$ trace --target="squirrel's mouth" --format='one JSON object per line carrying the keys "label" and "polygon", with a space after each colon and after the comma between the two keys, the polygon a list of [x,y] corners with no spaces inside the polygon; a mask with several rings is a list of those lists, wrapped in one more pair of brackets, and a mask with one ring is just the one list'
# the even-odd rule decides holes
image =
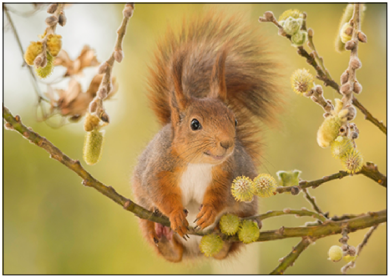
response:
{"label": "squirrel's mouth", "polygon": [[227,155],[226,154],[222,155],[215,155],[211,154],[208,150],[207,152],[204,152],[204,154],[211,157],[216,160],[220,160],[224,159]]}

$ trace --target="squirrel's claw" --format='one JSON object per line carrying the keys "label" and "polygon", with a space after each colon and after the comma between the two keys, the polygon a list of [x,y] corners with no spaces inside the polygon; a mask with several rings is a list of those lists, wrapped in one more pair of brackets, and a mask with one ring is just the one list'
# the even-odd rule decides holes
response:
{"label": "squirrel's claw", "polygon": [[213,206],[209,205],[204,205],[198,215],[196,220],[197,222],[197,226],[200,226],[201,229],[203,229],[214,223],[217,214]]}
{"label": "squirrel's claw", "polygon": [[188,227],[188,222],[186,218],[186,212],[183,210],[177,210],[173,212],[172,212],[169,218],[169,219],[171,223],[171,228],[182,237],[187,233]]}

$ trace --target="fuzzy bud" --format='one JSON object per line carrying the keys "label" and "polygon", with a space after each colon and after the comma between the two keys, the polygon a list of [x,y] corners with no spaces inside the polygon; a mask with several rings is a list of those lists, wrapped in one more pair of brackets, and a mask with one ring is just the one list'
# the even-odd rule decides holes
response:
{"label": "fuzzy bud", "polygon": [[103,100],[104,99],[107,97],[107,89],[105,87],[101,86],[98,91],[97,93],[97,97]]}
{"label": "fuzzy bud", "polygon": [[236,201],[247,202],[251,202],[253,198],[253,186],[252,182],[249,178],[244,176],[240,176],[235,179],[232,184],[231,191],[232,194]]}
{"label": "fuzzy bud", "polygon": [[349,77],[349,73],[347,69],[346,71],[344,71],[340,78],[340,82],[342,85],[346,83],[347,83]]}
{"label": "fuzzy bud", "polygon": [[340,93],[344,95],[350,93],[351,91],[351,87],[349,83],[347,83],[343,84],[340,88]]}
{"label": "fuzzy bud", "polygon": [[117,62],[120,63],[123,59],[124,55],[122,50],[116,50],[114,53],[114,57]]}
{"label": "fuzzy bud", "polygon": [[107,123],[109,123],[109,117],[107,113],[103,111],[100,115],[100,119],[104,122]]}
{"label": "fuzzy bud", "polygon": [[317,141],[320,147],[325,148],[329,146],[337,137],[339,133],[339,130],[342,124],[342,122],[340,118],[336,116],[330,116],[326,118],[325,118],[317,133]]}
{"label": "fuzzy bud", "polygon": [[358,70],[357,69],[361,68],[362,64],[360,60],[358,59],[360,58],[354,57],[350,60],[350,65],[349,63],[350,67],[354,70]]}
{"label": "fuzzy bud", "polygon": [[314,79],[312,74],[306,69],[297,69],[293,74],[291,77],[291,84],[294,92],[300,95],[304,94],[307,95],[309,91],[313,88],[314,84]]}
{"label": "fuzzy bud", "polygon": [[331,247],[328,252],[329,260],[334,261],[332,262],[337,262],[341,260],[343,256],[343,252],[341,247],[336,245],[335,245]]}
{"label": "fuzzy bud", "polygon": [[84,124],[84,130],[88,132],[89,132],[98,127],[100,120],[96,115],[92,115],[88,113],[87,113]]}
{"label": "fuzzy bud", "polygon": [[45,54],[43,53],[39,54],[35,59],[34,62],[34,66],[37,68],[41,67],[45,67],[47,64],[47,59]]}
{"label": "fuzzy bud", "polygon": [[299,177],[302,171],[296,170],[293,171],[279,171],[276,173],[278,177],[279,181],[279,183],[283,186],[288,187],[292,187],[291,190],[291,194],[295,195],[299,193],[299,188],[298,188],[295,186],[299,185]]}
{"label": "fuzzy bud", "polygon": [[274,17],[274,16],[273,12],[269,11],[266,11],[264,14],[264,18],[269,21],[272,21]]}
{"label": "fuzzy bud", "polygon": [[356,254],[356,248],[353,246],[349,246],[348,250],[347,254],[348,252],[348,255],[355,256]]}
{"label": "fuzzy bud", "polygon": [[102,151],[104,140],[104,131],[99,131],[95,129],[94,128],[91,132],[87,132],[84,144],[83,153],[83,157],[85,162],[89,165],[93,165],[100,161],[102,155]]}
{"label": "fuzzy bud", "polygon": [[131,5],[127,6],[126,6],[123,11],[123,16],[126,18],[131,18],[133,14],[134,10],[134,5],[130,6]]}
{"label": "fuzzy bud", "polygon": [[[45,78],[50,75],[54,67],[53,64],[54,59],[50,54],[48,51],[46,54],[46,66],[42,67],[35,67],[36,74],[41,78]],[[44,58],[41,65],[43,65],[45,60]]]}
{"label": "fuzzy bud", "polygon": [[291,187],[291,194],[293,195],[297,195],[300,191],[299,187],[295,186]]}
{"label": "fuzzy bud", "polygon": [[256,241],[259,237],[260,235],[260,231],[257,222],[250,220],[243,220],[243,221],[238,232],[238,236],[239,240],[246,244]]}
{"label": "fuzzy bud", "polygon": [[299,18],[303,16],[301,12],[297,9],[289,9],[291,10],[287,10],[282,13],[279,18],[279,22],[282,21],[286,20],[287,18],[291,17],[295,19]]}
{"label": "fuzzy bud", "polygon": [[96,111],[98,103],[96,103],[98,102],[94,100],[92,101],[91,102],[89,106],[89,110],[92,114],[93,113]]}
{"label": "fuzzy bud", "polygon": [[67,21],[67,19],[65,15],[66,14],[61,13],[59,16],[59,20],[58,22],[61,26],[65,26]]}
{"label": "fuzzy bud", "polygon": [[309,37],[313,37],[314,35],[314,30],[310,28],[308,30],[308,35]]}
{"label": "fuzzy bud", "polygon": [[344,136],[338,136],[335,140],[331,142],[331,150],[332,154],[335,158],[339,158],[343,157],[346,153],[350,152],[354,147],[354,145],[352,141],[348,138]]}
{"label": "fuzzy bud", "polygon": [[255,194],[261,197],[268,197],[273,196],[276,191],[277,184],[275,179],[271,176],[268,174],[259,174],[253,181],[253,194]]}
{"label": "fuzzy bud", "polygon": [[339,35],[342,42],[343,43],[345,44],[347,41],[351,40],[352,36],[352,32],[353,30],[351,24],[348,22],[346,22],[342,27],[340,30],[340,34]]}
{"label": "fuzzy bud", "polygon": [[362,85],[357,81],[355,81],[353,91],[355,92],[353,93],[360,94],[362,90]]}
{"label": "fuzzy bud", "polygon": [[296,19],[292,17],[288,17],[287,19],[283,21],[282,27],[284,28],[285,33],[289,35],[293,35],[299,31],[302,25],[303,21],[303,19],[301,18]]}
{"label": "fuzzy bud", "polygon": [[106,71],[108,66],[107,62],[105,62],[101,64],[98,69],[98,73],[100,74],[104,74]]}
{"label": "fuzzy bud", "polygon": [[221,230],[221,232],[227,235],[232,235],[236,234],[239,228],[240,224],[240,220],[238,216],[231,214],[226,214],[222,216],[219,223],[219,226]]}
{"label": "fuzzy bud", "polygon": [[296,47],[302,46],[307,40],[307,32],[302,30],[299,30],[298,32],[293,35],[292,34],[291,41],[293,46]]}
{"label": "fuzzy bud", "polygon": [[218,254],[221,250],[223,246],[223,241],[218,235],[214,234],[209,234],[204,236],[203,236],[200,242],[199,247],[201,252],[207,257],[209,257]]}
{"label": "fuzzy bud", "polygon": [[58,20],[58,17],[54,15],[53,16],[47,17],[45,21],[46,24],[50,27],[51,27],[57,24]]}
{"label": "fuzzy bud", "polygon": [[345,43],[345,48],[346,50],[350,50],[354,49],[356,45],[356,41],[354,40],[350,40]]}
{"label": "fuzzy bud", "polygon": [[52,4],[48,7],[47,12],[47,13],[52,14],[55,12],[58,6],[58,4]]}
{"label": "fuzzy bud", "polygon": [[47,49],[53,57],[56,57],[61,49],[62,47],[62,39],[61,41],[62,36],[60,35],[55,34],[51,34],[49,35],[48,36],[47,45]]}
{"label": "fuzzy bud", "polygon": [[358,36],[358,40],[363,43],[366,43],[367,41],[367,36],[361,31],[359,31]]}
{"label": "fuzzy bud", "polygon": [[34,65],[34,61],[39,54],[43,51],[43,47],[41,42],[31,42],[26,51],[24,55],[24,58],[27,64],[31,66]]}
{"label": "fuzzy bud", "polygon": [[345,155],[341,160],[342,160],[342,165],[345,170],[349,173],[352,174],[354,174],[360,171],[363,165],[363,157],[360,152],[356,149],[353,149],[348,152]]}
{"label": "fuzzy bud", "polygon": [[355,119],[356,115],[357,112],[355,107],[351,105],[346,108],[347,112],[348,111],[345,116],[347,121],[351,121]]}

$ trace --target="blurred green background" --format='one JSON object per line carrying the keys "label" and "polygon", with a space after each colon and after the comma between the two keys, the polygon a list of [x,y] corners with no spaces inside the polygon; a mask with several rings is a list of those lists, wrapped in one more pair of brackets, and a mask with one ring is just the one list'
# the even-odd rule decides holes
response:
{"label": "blurred green background", "polygon": [[[140,236],[136,217],[94,190],[83,186],[79,177],[59,163],[51,159],[45,151],[29,143],[15,132],[4,131],[4,215],[4,274],[214,274],[231,273],[242,274],[269,273],[299,240],[298,238],[251,244],[238,257],[222,262],[206,259],[193,263],[171,264],[156,255]],[[297,8],[308,13],[307,25],[315,31],[314,42],[333,78],[338,82],[349,61],[348,53],[335,53],[334,41],[344,4],[224,4],[217,7],[228,12],[245,12],[250,23],[262,29],[273,49],[284,60],[286,78],[282,81],[289,92],[281,127],[267,130],[264,136],[264,161],[259,171],[274,174],[279,170],[301,169],[303,179],[312,180],[337,172],[342,167],[331,155],[330,150],[317,147],[316,132],[322,121],[322,109],[308,99],[295,95],[289,87],[289,77],[296,68],[310,68],[286,39],[278,36],[274,24],[259,24],[257,18],[270,9],[277,17],[286,9]],[[183,15],[202,13],[212,4],[136,4],[134,15],[130,21],[124,43],[125,58],[121,64],[116,64],[114,69],[120,88],[114,99],[104,104],[112,122],[107,126],[102,160],[95,166],[82,165],[95,177],[104,183],[112,186],[122,195],[131,197],[130,177],[138,156],[159,128],[145,96],[145,75],[157,40],[168,26],[179,28]],[[5,20],[4,49],[4,103],[14,115],[19,113],[23,122],[48,139],[70,157],[82,160],[82,149],[85,133],[81,122],[54,129],[36,120],[36,98],[27,70],[21,67],[23,61],[13,35]],[[122,16],[123,5],[74,4],[65,11],[68,19],[66,27],[57,27],[57,32],[63,36],[63,47],[73,60],[77,57],[83,45],[88,44],[95,49],[99,61],[106,59],[111,53]],[[386,121],[386,4],[368,4],[362,29],[368,37],[368,44],[360,44],[359,53],[363,66],[356,74],[363,87],[363,93],[357,97],[379,120]],[[316,196],[319,206],[332,215],[383,210],[386,206],[386,189],[359,175],[327,183],[309,192]],[[303,253],[292,268],[288,268],[287,274],[339,274],[344,262],[334,263],[327,260],[327,252],[330,246],[338,244],[339,234],[319,240]],[[357,144],[365,159],[376,163],[382,173],[386,172],[386,136],[359,113],[354,121],[361,132]],[[373,235],[350,274],[386,274],[386,224],[382,224]],[[24,48],[44,31],[47,14],[44,9],[28,17],[11,13]],[[260,212],[290,208],[311,207],[301,194],[297,196],[283,194],[261,200]],[[287,216],[263,221],[263,230],[301,225],[313,219]],[[356,246],[360,243],[367,229],[350,234],[349,244]],[[29,11],[33,6],[29,4],[8,5],[17,11]],[[82,81],[85,89],[96,69],[88,69]],[[326,86],[325,97],[332,100],[339,95]],[[57,67],[51,79],[65,72]]]}

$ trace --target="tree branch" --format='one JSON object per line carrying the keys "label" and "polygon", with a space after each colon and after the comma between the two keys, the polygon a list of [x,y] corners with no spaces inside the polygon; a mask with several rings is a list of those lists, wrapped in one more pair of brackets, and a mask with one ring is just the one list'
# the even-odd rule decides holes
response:
{"label": "tree branch", "polygon": [[324,215],[324,214],[321,210],[316,203],[315,199],[316,198],[311,196],[306,188],[303,188],[302,190],[304,193],[305,197],[309,202],[312,206],[315,211],[322,215]]}
{"label": "tree branch", "polygon": [[294,263],[299,256],[312,242],[312,240],[311,240],[306,237],[304,237],[293,249],[287,256],[283,258],[281,262],[270,274],[283,274],[286,269],[291,266],[293,266]]}
{"label": "tree branch", "polygon": [[[159,223],[165,226],[170,226],[169,220],[163,216],[159,216],[145,209],[119,194],[110,186],[107,186],[97,180],[83,168],[78,160],[73,160],[64,154],[48,140],[33,131],[22,124],[19,116],[14,117],[6,107],[3,107],[3,115],[6,122],[5,126],[7,129],[14,130],[18,132],[32,143],[46,150],[50,155],[50,157],[60,162],[81,177],[84,185],[94,188],[101,193],[122,206],[127,210],[134,213],[137,217]],[[282,228],[278,230],[268,231],[261,232],[258,241],[264,241],[275,240],[292,237],[302,237],[307,236],[319,238],[339,233],[341,233],[343,227],[348,226],[350,232],[380,224],[386,221],[386,209],[378,212],[370,212],[366,214],[342,221],[335,222],[328,219],[320,225],[308,227]],[[196,235],[204,235],[205,233],[191,230],[191,234]],[[239,241],[237,236],[227,237],[232,241]]]}
{"label": "tree branch", "polygon": [[6,128],[14,130],[18,132],[32,143],[46,150],[50,155],[50,157],[60,162],[74,172],[83,179],[82,183],[86,186],[92,187],[115,202],[121,205],[127,210],[132,212],[140,218],[145,219],[162,224],[166,226],[170,226],[169,220],[165,217],[160,217],[136,204],[130,200],[117,193],[111,186],[107,186],[97,180],[83,168],[78,160],[74,160],[70,158],[63,153],[47,139],[32,131],[32,129],[27,127],[21,123],[19,115],[14,117],[6,107],[3,107],[3,114],[5,121],[9,124],[6,124]]}

